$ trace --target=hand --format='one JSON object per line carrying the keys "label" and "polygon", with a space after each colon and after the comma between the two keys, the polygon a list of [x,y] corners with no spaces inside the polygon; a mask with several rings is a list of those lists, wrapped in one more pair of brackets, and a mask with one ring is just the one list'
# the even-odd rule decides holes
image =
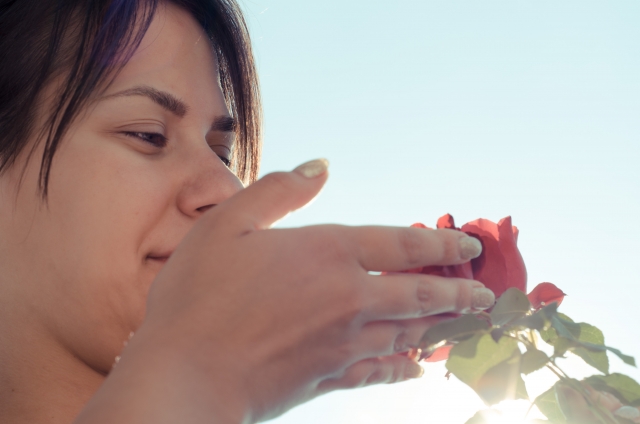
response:
{"label": "hand", "polygon": [[[402,380],[419,375],[421,370],[415,361],[396,353],[408,351],[429,327],[446,318],[435,316],[440,313],[477,311],[493,305],[493,294],[476,281],[417,274],[370,275],[369,271],[399,271],[418,266],[459,264],[479,255],[481,247],[477,241],[458,231],[374,226],[352,227],[336,225],[325,225],[288,229],[269,229],[273,223],[312,200],[326,182],[327,172],[321,168],[319,175],[308,177],[299,170],[269,174],[249,187],[203,215],[173,254],[153,283],[148,298],[146,319],[129,346],[138,339],[147,340],[147,350],[166,352],[193,371],[190,384],[198,385],[204,408],[226,408],[230,422],[254,422],[274,417],[302,402],[331,390]],[[127,359],[126,349],[118,367],[122,367]]]}
{"label": "hand", "polygon": [[621,422],[620,418],[626,419],[624,422],[640,423],[640,411],[635,407],[623,405],[618,398],[611,394],[603,391],[596,390],[587,384],[581,383],[584,395],[567,384],[559,384],[556,389],[556,392],[561,409],[570,424],[595,424],[610,423],[615,424]]}

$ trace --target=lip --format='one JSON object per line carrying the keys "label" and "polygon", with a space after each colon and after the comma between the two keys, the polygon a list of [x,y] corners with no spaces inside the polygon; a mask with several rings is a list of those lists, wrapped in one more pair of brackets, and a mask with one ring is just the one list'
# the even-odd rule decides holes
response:
{"label": "lip", "polygon": [[159,262],[166,263],[169,258],[170,257],[158,257],[148,256],[149,261],[150,260],[157,261]]}
{"label": "lip", "polygon": [[161,262],[163,263],[167,261],[174,251],[172,250],[168,251],[157,252],[151,252],[147,257],[147,259],[156,261]]}

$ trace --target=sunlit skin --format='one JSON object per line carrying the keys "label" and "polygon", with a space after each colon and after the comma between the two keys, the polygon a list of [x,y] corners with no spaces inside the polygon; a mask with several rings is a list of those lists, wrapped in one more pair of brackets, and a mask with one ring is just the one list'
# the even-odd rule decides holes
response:
{"label": "sunlit skin", "polygon": [[[166,260],[158,257],[172,252],[197,219],[208,209],[240,190],[244,186],[222,161],[229,158],[234,136],[229,131],[210,130],[213,122],[229,115],[218,80],[217,64],[206,35],[188,13],[172,5],[161,5],[138,50],[106,92],[107,96],[142,84],[173,94],[189,106],[183,117],[176,116],[144,96],[116,96],[96,102],[74,123],[54,157],[50,180],[48,209],[42,205],[37,190],[42,144],[29,162],[19,192],[17,182],[27,155],[0,177],[0,366],[0,422],[35,422],[68,423],[101,384],[128,337],[141,323],[145,310],[145,300],[150,284]],[[168,139],[166,147],[157,147],[126,132],[160,133]],[[139,135],[155,142],[159,137]],[[46,99],[42,110],[50,107]]]}
{"label": "sunlit skin", "polygon": [[[458,231],[366,226],[350,227],[333,225],[267,230],[277,220],[312,201],[328,179],[327,167],[316,162],[316,174],[299,170],[270,174],[243,191],[241,182],[226,165],[234,143],[211,46],[200,26],[186,11],[162,2],[141,45],[110,87],[75,120],[53,159],[46,207],[37,190],[42,144],[28,162],[26,153],[0,177],[0,415],[0,423],[71,423],[85,405],[75,424],[110,424],[123,422],[188,423],[254,422],[273,417],[300,403],[333,390],[404,381],[421,375],[421,367],[406,357],[406,349],[420,340],[425,330],[447,318],[439,314],[482,311],[493,304],[493,295],[477,281],[426,275],[371,275],[368,271],[401,271],[418,266],[462,264],[481,253],[480,243]],[[164,91],[184,103],[164,102],[173,112],[158,104]],[[51,100],[46,94],[41,101],[40,124]],[[137,334],[122,351],[131,331]],[[18,185],[24,164],[27,170]],[[117,355],[123,358],[112,368]]]}

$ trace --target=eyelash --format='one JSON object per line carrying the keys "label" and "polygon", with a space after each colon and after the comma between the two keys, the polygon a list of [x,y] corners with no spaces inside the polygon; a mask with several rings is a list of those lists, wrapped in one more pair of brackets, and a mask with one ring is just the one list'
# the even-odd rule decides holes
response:
{"label": "eyelash", "polygon": [[[158,133],[138,132],[123,132],[125,135],[139,139],[147,143],[159,148],[163,148],[166,146],[168,139],[163,135]],[[223,156],[219,156],[220,160],[226,165],[224,166],[230,167],[231,164],[229,159]],[[160,138],[160,142],[154,142],[144,137],[145,136],[155,136]]]}

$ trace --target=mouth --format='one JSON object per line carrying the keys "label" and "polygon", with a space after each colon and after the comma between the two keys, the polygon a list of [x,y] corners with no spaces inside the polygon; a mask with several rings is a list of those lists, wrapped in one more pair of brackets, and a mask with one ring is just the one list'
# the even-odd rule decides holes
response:
{"label": "mouth", "polygon": [[166,263],[173,252],[173,250],[166,250],[162,251],[150,252],[146,258],[146,259],[155,263],[162,263],[162,264]]}
{"label": "mouth", "polygon": [[148,256],[147,259],[153,261],[159,262],[162,263],[166,263],[169,258],[168,256],[166,257],[158,257]]}

